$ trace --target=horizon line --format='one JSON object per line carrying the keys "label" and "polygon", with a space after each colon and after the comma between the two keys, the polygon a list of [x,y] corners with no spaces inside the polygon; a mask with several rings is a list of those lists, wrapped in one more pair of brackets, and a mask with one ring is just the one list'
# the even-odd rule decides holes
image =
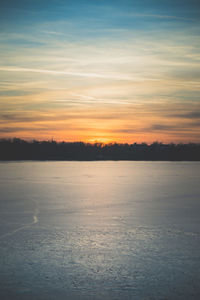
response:
{"label": "horizon line", "polygon": [[0,142],[5,141],[13,142],[20,141],[28,143],[32,143],[36,142],[43,143],[41,142],[55,143],[62,144],[60,143],[73,144],[80,143],[93,145],[97,144],[106,145],[116,145],[114,144],[121,145],[135,145],[133,144],[142,145],[142,144],[149,145],[157,144],[168,145],[187,145],[191,144],[200,145],[200,142],[167,142],[167,143],[157,140],[153,141],[149,143],[144,141],[143,142],[139,142],[133,141],[132,143],[128,142],[119,142],[115,141],[105,142],[99,140],[91,141],[85,141],[79,140],[75,141],[57,140],[53,138],[49,139],[27,139],[15,137],[11,138],[7,137],[9,138],[0,138]]}

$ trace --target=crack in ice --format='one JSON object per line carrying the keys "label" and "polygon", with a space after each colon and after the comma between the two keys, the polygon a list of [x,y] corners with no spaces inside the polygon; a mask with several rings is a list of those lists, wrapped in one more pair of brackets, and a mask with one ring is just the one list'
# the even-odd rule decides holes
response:
{"label": "crack in ice", "polygon": [[32,203],[33,201],[35,205],[34,213],[33,214],[33,222],[32,222],[28,224],[26,224],[16,229],[1,236],[0,235],[0,240],[9,236],[11,236],[20,231],[26,228],[28,228],[35,224],[37,224],[39,221],[38,216],[40,212],[40,210],[39,210],[37,201],[32,199]]}

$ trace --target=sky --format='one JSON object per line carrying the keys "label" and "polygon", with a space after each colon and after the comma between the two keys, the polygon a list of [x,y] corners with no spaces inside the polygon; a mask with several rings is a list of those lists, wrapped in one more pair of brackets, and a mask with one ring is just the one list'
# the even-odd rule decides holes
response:
{"label": "sky", "polygon": [[52,139],[60,141],[109,142],[127,143],[160,141],[165,143],[200,142],[200,0],[194,0],[95,0],[0,0],[0,138],[10,138],[17,137],[29,140],[34,139],[43,140]]}

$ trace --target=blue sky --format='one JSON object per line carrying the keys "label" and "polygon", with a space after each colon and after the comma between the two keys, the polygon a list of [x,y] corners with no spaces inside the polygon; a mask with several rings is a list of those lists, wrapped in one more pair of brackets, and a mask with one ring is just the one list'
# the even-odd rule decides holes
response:
{"label": "blue sky", "polygon": [[164,142],[199,141],[200,111],[199,95],[200,63],[200,1],[105,1],[20,1],[1,1],[0,10],[0,133],[3,138],[17,136],[28,139],[33,138],[48,138],[91,141],[98,140],[107,142],[116,140],[122,142],[147,141],[160,140]]}

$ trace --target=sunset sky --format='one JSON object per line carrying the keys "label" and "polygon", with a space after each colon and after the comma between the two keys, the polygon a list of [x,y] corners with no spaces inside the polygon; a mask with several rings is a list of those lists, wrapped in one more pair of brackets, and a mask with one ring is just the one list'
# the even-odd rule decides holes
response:
{"label": "sunset sky", "polygon": [[74,0],[0,0],[0,138],[17,137],[27,139],[50,139],[70,141],[100,142],[151,142],[156,141],[167,142],[200,142],[200,0],[195,0],[165,0],[92,0],[88,1]]}

